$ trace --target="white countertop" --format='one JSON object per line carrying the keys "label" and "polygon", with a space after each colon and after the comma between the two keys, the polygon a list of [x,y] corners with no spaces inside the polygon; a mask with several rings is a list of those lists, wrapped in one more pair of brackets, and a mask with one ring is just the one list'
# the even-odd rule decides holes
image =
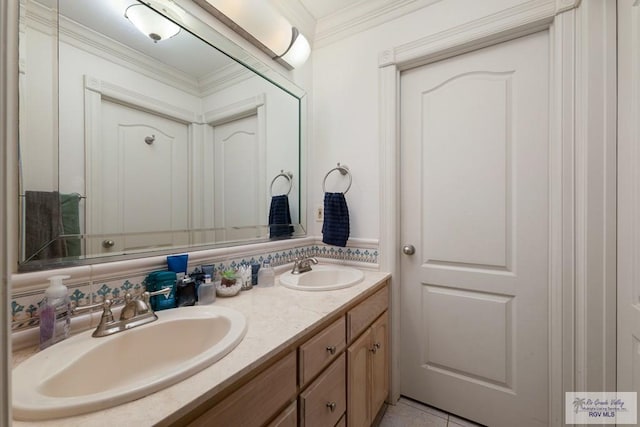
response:
{"label": "white countertop", "polygon": [[[279,352],[311,330],[328,317],[344,308],[357,298],[389,277],[388,273],[365,271],[364,281],[350,288],[323,292],[308,292],[289,289],[279,285],[277,279],[275,287],[268,288],[255,288],[231,298],[217,298],[215,304],[232,308],[242,312],[247,318],[248,328],[244,339],[229,355],[198,373],[174,385],[140,399],[101,411],[65,418],[33,422],[14,421],[14,426],[93,426],[116,425],[124,427],[131,425],[148,426],[164,421],[163,424],[176,420],[189,410],[193,409],[236,381],[245,374]],[[32,353],[32,349],[14,353],[14,367]],[[113,366],[97,368],[118,370],[118,363],[126,363],[127,357],[136,357],[132,354],[123,356],[122,360],[114,360]],[[167,345],[172,345],[169,339]]]}

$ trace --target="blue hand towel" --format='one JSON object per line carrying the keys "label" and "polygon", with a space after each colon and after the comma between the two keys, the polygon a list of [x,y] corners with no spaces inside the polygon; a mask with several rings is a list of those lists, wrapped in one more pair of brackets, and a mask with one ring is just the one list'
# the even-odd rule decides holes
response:
{"label": "blue hand towel", "polygon": [[344,193],[325,193],[324,202],[324,220],[322,230],[324,243],[337,246],[345,247],[349,236],[349,214]]}
{"label": "blue hand towel", "polygon": [[275,238],[290,237],[293,233],[293,227],[291,224],[291,218],[288,199],[288,195],[278,195],[272,197],[271,202],[269,216],[269,222],[270,238]]}

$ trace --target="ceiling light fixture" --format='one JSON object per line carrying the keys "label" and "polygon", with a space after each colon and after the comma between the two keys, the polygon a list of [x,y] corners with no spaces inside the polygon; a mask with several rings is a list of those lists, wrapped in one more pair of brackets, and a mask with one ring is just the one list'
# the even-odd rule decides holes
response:
{"label": "ceiling light fixture", "polygon": [[148,37],[156,43],[159,41],[168,39],[177,35],[180,31],[180,27],[163,16],[145,5],[141,4],[134,4],[127,8],[124,15],[141,33]]}

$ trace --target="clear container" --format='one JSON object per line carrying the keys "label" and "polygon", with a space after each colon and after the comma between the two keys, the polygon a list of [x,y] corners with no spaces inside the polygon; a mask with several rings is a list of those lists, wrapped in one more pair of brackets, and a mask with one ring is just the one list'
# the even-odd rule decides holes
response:
{"label": "clear container", "polygon": [[201,283],[198,288],[198,305],[208,305],[214,303],[216,298],[216,288],[213,282],[209,281],[210,282]]}
{"label": "clear container", "polygon": [[275,280],[275,273],[271,265],[269,259],[264,260],[262,265],[258,272],[258,287],[270,287],[274,286]]}

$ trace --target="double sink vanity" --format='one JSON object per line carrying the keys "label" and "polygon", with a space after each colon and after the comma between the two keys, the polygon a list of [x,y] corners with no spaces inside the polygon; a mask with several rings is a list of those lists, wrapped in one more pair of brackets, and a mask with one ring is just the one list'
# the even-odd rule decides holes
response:
{"label": "double sink vanity", "polygon": [[272,288],[257,288],[233,298],[218,298],[213,305],[181,308],[157,312],[159,319],[152,323],[106,337],[92,338],[89,330],[25,359],[29,351],[17,352],[16,360],[24,359],[14,369],[14,417],[16,425],[104,425],[105,419],[112,425],[195,425],[292,426],[368,426],[372,424],[388,394],[389,347],[388,304],[388,274],[325,264],[313,267],[313,272],[295,275],[284,273]]}

